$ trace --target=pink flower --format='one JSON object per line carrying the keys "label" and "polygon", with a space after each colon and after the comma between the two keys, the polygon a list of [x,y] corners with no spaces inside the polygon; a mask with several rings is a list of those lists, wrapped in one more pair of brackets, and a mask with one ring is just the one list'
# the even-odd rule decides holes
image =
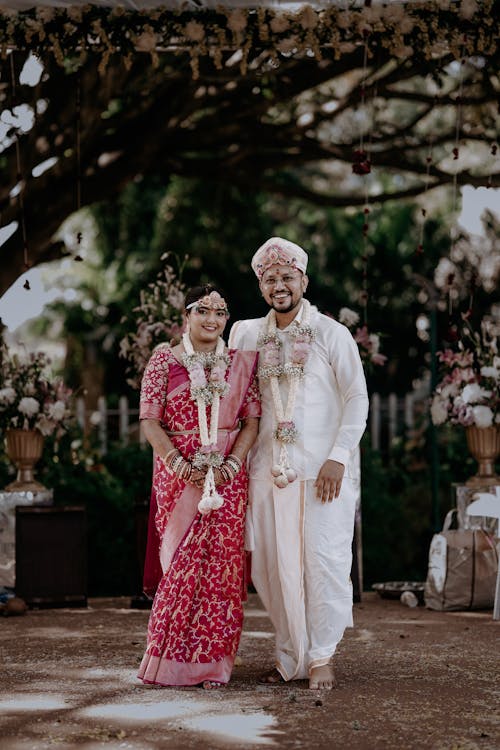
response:
{"label": "pink flower", "polygon": [[281,360],[279,348],[272,342],[270,342],[264,346],[262,350],[262,357],[264,366],[275,366],[279,365]]}
{"label": "pink flower", "polygon": [[363,346],[368,350],[369,350],[371,346],[370,337],[368,332],[367,325],[357,329],[354,335],[354,338],[357,343]]}
{"label": "pink flower", "polygon": [[209,444],[207,445],[202,445],[199,450],[199,452],[205,454],[216,453],[218,452],[218,448],[217,444]]}
{"label": "pink flower", "polygon": [[381,366],[385,364],[387,360],[387,358],[384,354],[376,353],[371,356],[371,360],[374,365],[379,365]]}
{"label": "pink flower", "polygon": [[194,364],[189,371],[190,380],[192,385],[196,387],[202,387],[208,384],[207,383],[206,377],[204,369],[200,364]]}
{"label": "pink flower", "polygon": [[304,341],[298,340],[294,342],[292,350],[292,361],[296,364],[305,364],[308,358],[309,352],[309,343]]}
{"label": "pink flower", "polygon": [[225,378],[225,373],[226,369],[224,364],[217,364],[212,367],[210,374],[210,382],[216,382],[223,383]]}
{"label": "pink flower", "polygon": [[469,351],[463,351],[455,352],[450,349],[445,349],[444,351],[438,352],[438,358],[440,362],[450,368],[455,365],[461,367],[467,367],[471,365],[473,361],[473,353]]}
{"label": "pink flower", "polygon": [[293,421],[282,421],[278,422],[277,427],[279,430],[288,429],[294,429],[295,425]]}

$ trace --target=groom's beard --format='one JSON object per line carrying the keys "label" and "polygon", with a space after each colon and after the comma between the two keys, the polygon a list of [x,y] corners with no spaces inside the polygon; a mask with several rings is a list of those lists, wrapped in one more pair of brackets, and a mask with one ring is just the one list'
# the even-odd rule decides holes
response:
{"label": "groom's beard", "polygon": [[285,306],[287,307],[282,307],[274,303],[273,297],[271,299],[271,306],[276,312],[285,314],[290,312],[299,307],[302,301],[302,296],[298,300],[294,300],[293,295],[291,295],[289,304]]}

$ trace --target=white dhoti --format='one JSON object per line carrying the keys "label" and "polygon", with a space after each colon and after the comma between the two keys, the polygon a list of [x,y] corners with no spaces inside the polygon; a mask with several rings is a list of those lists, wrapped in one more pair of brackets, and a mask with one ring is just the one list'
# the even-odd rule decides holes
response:
{"label": "white dhoti", "polygon": [[250,504],[247,516],[247,543],[252,552],[252,580],[273,624],[276,634],[276,665],[285,680],[309,678],[310,668],[327,664],[333,655],[346,627],[352,626],[352,588],[350,577],[352,558],[352,540],[358,490],[350,478],[345,475],[339,498],[323,505],[315,496],[314,480],[297,481],[282,489],[277,488],[270,481],[251,479],[249,488]]}

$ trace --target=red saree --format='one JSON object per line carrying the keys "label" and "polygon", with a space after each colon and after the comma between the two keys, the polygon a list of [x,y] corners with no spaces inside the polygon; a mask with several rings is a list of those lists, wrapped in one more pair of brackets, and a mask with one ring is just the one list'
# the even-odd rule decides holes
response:
{"label": "red saree", "polygon": [[[151,500],[150,519],[144,581],[146,594],[156,592],[149,621],[147,646],[138,675],[144,682],[165,685],[193,685],[208,679],[224,683],[229,680],[243,625],[244,531],[248,478],[244,467],[232,482],[217,488],[225,503],[220,509],[202,517],[197,508],[202,491],[167,473],[161,459],[155,455]],[[196,405],[190,397],[188,371],[176,360],[167,346],[161,346],[152,356],[145,371],[141,392],[141,418],[159,419],[174,444],[188,460],[200,446]],[[229,350],[230,362],[226,376],[230,386],[229,394],[220,401],[218,447],[225,456],[230,452],[238,433],[239,419],[260,416],[259,394],[255,379],[257,353]]]}

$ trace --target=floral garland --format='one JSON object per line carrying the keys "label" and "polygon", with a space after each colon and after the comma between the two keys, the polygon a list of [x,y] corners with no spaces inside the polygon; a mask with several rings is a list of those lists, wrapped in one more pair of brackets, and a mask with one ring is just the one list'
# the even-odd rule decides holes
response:
{"label": "floral garland", "polygon": [[377,49],[386,50],[396,59],[407,59],[417,55],[425,59],[444,58],[451,52],[456,59],[477,54],[492,58],[496,53],[499,33],[498,0],[423,0],[419,2],[365,3],[350,7],[332,3],[327,7],[316,9],[306,4],[296,13],[278,8],[238,9],[219,7],[215,11],[189,12],[182,8],[170,8],[167,0],[164,7],[129,10],[119,6],[112,8],[92,5],[61,7],[35,7],[19,10],[4,8],[0,9],[0,43],[5,51],[9,47],[28,49],[40,56],[51,55],[63,67],[71,57],[74,64],[83,65],[88,55],[97,55],[101,58],[100,71],[104,71],[113,55],[119,55],[128,68],[137,52],[150,54],[153,65],[158,66],[162,49],[172,51],[176,54],[189,53],[194,79],[199,76],[200,57],[211,58],[217,70],[224,69],[224,51],[241,51],[240,69],[243,75],[247,72],[251,50],[267,49],[276,63],[281,55],[313,54],[320,61],[323,48],[333,49],[336,59],[352,53],[369,37],[371,55]]}
{"label": "floral garland", "polygon": [[[274,310],[270,311],[267,317],[266,331],[259,336],[257,344],[260,351],[259,362],[259,378],[270,382],[276,422],[274,438],[280,445],[279,462],[272,466],[271,472],[274,478],[274,484],[282,489],[297,478],[297,472],[290,465],[286,444],[294,444],[298,437],[298,431],[293,420],[296,398],[299,384],[304,376],[304,368],[309,356],[311,345],[316,336],[316,330],[310,326],[311,307],[309,302],[303,299],[303,322],[294,321],[290,329],[290,335],[293,339],[290,362],[282,362],[282,343],[276,332],[276,315]],[[278,383],[281,377],[287,377],[289,385],[287,404],[284,408]]]}
{"label": "floral garland", "polygon": [[[197,469],[207,468],[201,500],[198,505],[199,511],[204,515],[221,507],[223,503],[223,499],[216,490],[213,469],[222,465],[224,458],[218,448],[217,444],[220,398],[228,393],[229,385],[225,380],[225,373],[230,360],[224,352],[225,344],[219,336],[215,352],[195,352],[188,333],[183,333],[182,340],[185,351],[181,358],[184,365],[188,371],[190,382],[190,390],[191,398],[196,402],[198,411],[198,422],[201,446],[195,455],[192,464]],[[211,404],[210,428],[208,427],[207,408]],[[206,372],[209,367],[210,371],[208,378]]]}

